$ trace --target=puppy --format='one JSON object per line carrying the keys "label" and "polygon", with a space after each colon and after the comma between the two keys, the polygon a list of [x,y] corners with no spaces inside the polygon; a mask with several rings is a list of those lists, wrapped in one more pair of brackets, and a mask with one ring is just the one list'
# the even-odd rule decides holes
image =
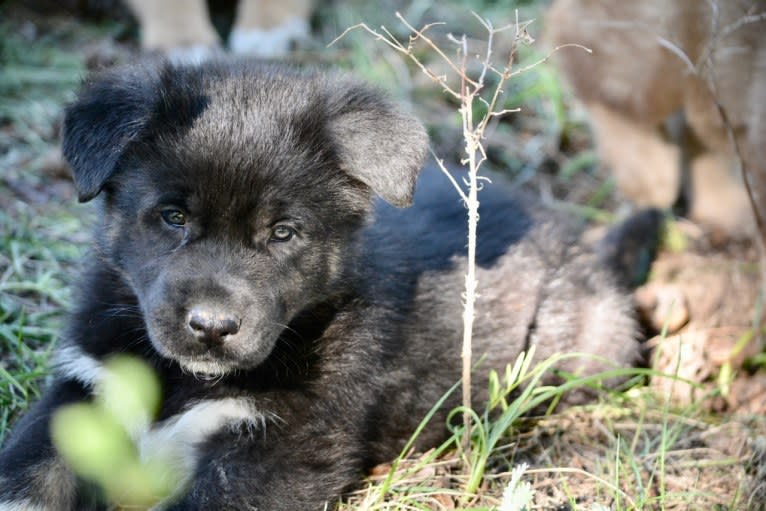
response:
{"label": "puppy", "polygon": [[[81,202],[100,197],[100,223],[78,300],[58,354],[54,379],[42,400],[20,420],[0,457],[0,510],[88,510],[106,507],[79,482],[52,447],[48,432],[51,415],[63,404],[89,400],[108,356],[127,352],[148,361],[162,381],[164,402],[158,419],[136,444],[175,450],[183,487],[160,508],[174,510],[319,510],[332,503],[372,465],[395,457],[430,408],[460,379],[461,304],[465,267],[465,210],[446,176],[429,167],[415,185],[428,143],[423,127],[371,88],[354,80],[245,61],[222,61],[191,68],[166,64],[107,72],[90,80],[66,113],[63,144]],[[630,298],[608,263],[578,244],[564,222],[523,197],[513,195],[499,181],[483,190],[477,261],[481,295],[478,301],[473,350],[487,359],[477,374],[504,367],[522,351],[536,345],[539,360],[563,351],[590,352],[627,366],[637,359],[636,327]],[[453,394],[418,441],[417,448],[426,448],[445,438],[445,413],[459,402]],[[593,373],[606,365],[583,359],[561,367],[567,371]],[[476,377],[475,399],[485,399],[486,379]]]}
{"label": "puppy", "polygon": [[[546,16],[546,34],[552,45],[578,43],[594,50],[592,54],[573,48],[562,49],[554,56],[561,70],[589,111],[602,161],[613,171],[619,189],[637,204],[670,207],[684,191],[689,215],[709,228],[736,237],[753,234],[752,210],[743,185],[734,148],[716,102],[723,107],[749,172],[749,178],[761,216],[766,220],[766,169],[765,163],[766,119],[766,10],[763,3],[755,0],[698,1],[694,0],[628,2],[619,0],[556,0]],[[682,112],[691,131],[673,141],[662,124],[677,112]]]}

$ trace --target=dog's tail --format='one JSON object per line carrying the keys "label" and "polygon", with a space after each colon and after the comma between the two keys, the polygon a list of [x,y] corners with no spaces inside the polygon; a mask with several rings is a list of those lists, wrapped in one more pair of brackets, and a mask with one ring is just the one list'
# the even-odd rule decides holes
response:
{"label": "dog's tail", "polygon": [[664,214],[659,209],[645,209],[632,215],[624,221],[611,228],[598,245],[597,250],[601,262],[615,274],[620,285],[630,289],[634,288],[642,284],[647,280],[651,266],[656,256],[664,232],[665,220]]}

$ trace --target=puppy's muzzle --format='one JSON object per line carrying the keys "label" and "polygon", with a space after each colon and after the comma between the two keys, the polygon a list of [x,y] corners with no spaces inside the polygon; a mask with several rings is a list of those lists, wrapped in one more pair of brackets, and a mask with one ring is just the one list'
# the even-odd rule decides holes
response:
{"label": "puppy's muzzle", "polygon": [[198,306],[192,308],[188,315],[188,326],[198,341],[209,346],[222,345],[228,337],[237,333],[240,329],[241,321],[237,316],[229,312],[225,312],[217,311],[203,307]]}

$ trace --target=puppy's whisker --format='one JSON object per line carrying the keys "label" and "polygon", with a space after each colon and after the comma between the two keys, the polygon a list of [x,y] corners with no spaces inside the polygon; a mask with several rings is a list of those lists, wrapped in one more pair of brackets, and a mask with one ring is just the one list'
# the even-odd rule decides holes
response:
{"label": "puppy's whisker", "polygon": [[289,326],[289,325],[277,322],[271,321],[270,324],[276,326],[277,326],[297,336],[301,341],[305,341],[305,340],[300,332]]}

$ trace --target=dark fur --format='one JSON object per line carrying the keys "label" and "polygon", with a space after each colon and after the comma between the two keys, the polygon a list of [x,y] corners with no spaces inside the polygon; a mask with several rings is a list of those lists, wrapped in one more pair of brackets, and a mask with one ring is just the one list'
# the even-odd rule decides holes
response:
{"label": "dark fur", "polygon": [[[317,510],[359,480],[365,469],[396,455],[430,407],[460,378],[461,301],[465,245],[465,209],[441,172],[430,168],[422,174],[411,209],[394,208],[410,204],[427,142],[422,127],[368,87],[350,80],[246,62],[222,62],[196,68],[152,66],[112,72],[89,81],[65,117],[64,148],[82,201],[102,196],[102,223],[64,343],[100,360],[119,351],[133,353],[153,364],[163,382],[164,402],[159,420],[168,419],[199,399],[244,395],[278,420],[267,423],[262,434],[242,435],[223,429],[201,444],[197,468],[189,487],[168,509]],[[559,351],[591,351],[625,365],[635,362],[637,350],[630,300],[596,255],[579,246],[561,221],[496,182],[483,190],[478,257],[481,290],[474,343],[475,356],[488,355],[478,375],[503,366],[534,343],[540,359]],[[89,399],[90,386],[61,371],[40,403],[21,420],[0,458],[1,502],[25,499],[45,509],[98,509],[100,504],[63,468],[57,477],[40,478],[41,471],[58,463],[47,433],[49,415],[63,403]],[[231,316],[241,324],[222,344],[202,342],[186,322],[196,307],[216,318]],[[189,220],[183,229],[166,225],[159,214],[164,205],[185,210]],[[419,439],[424,448],[444,437],[444,412]],[[271,228],[279,221],[298,230],[290,242],[271,241]],[[580,361],[565,369],[595,371],[600,364]],[[485,381],[477,377],[476,397],[481,400]],[[457,403],[454,395],[445,410]]]}

